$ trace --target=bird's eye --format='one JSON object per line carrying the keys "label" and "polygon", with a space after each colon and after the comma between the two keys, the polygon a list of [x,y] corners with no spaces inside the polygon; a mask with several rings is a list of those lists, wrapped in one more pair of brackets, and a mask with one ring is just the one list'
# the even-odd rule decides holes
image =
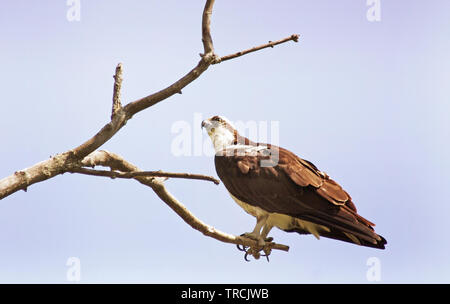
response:
{"label": "bird's eye", "polygon": [[215,130],[215,128],[211,128],[211,132],[214,132]]}
{"label": "bird's eye", "polygon": [[215,121],[221,123],[224,121],[218,116],[215,116],[210,120]]}

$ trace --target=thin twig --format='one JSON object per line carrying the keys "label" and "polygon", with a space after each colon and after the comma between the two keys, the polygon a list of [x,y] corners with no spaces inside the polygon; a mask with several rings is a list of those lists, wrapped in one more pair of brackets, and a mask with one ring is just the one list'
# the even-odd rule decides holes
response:
{"label": "thin twig", "polygon": [[121,101],[121,89],[123,78],[122,73],[123,75],[122,68],[122,63],[119,63],[116,68],[115,73],[114,77],[113,75],[114,80],[113,95],[113,101],[111,119],[113,119],[113,116],[122,108]]}
{"label": "thin twig", "polygon": [[283,39],[275,41],[269,41],[268,43],[258,46],[242,51],[232,54],[221,57],[216,60],[216,61],[212,63],[215,64],[225,61],[251,53],[265,48],[272,47],[272,48],[277,45],[290,41],[298,42],[299,36],[300,35],[294,34],[284,39]]}
{"label": "thin twig", "polygon": [[220,181],[210,176],[203,175],[199,174],[183,173],[174,173],[159,171],[137,171],[123,172],[117,171],[97,170],[85,168],[75,168],[70,168],[69,172],[73,173],[77,173],[96,176],[100,176],[114,178],[121,178],[130,179],[138,177],[162,177],[175,178],[192,179],[210,181],[216,184],[216,185],[220,184]]}
{"label": "thin twig", "polygon": [[203,11],[202,20],[202,40],[204,47],[204,55],[208,54],[209,53],[213,54],[214,50],[213,43],[210,31],[211,15],[212,15],[213,7],[215,0],[207,0]]}

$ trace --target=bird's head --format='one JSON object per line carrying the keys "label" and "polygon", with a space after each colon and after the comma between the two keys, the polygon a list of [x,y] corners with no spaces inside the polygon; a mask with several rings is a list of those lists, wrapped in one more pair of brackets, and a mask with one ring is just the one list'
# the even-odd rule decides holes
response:
{"label": "bird's head", "polygon": [[201,127],[207,130],[208,134],[212,141],[216,152],[220,151],[225,148],[236,143],[238,136],[239,136],[237,131],[230,121],[223,117],[217,115],[202,121]]}

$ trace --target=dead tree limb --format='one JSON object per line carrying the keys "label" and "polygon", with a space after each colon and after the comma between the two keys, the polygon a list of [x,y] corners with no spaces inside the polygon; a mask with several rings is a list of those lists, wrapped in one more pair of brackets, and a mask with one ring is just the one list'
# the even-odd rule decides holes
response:
{"label": "dead tree limb", "polygon": [[[204,8],[202,20],[202,37],[204,53],[196,66],[184,76],[168,87],[150,95],[129,103],[125,107],[121,107],[119,97],[122,78],[122,65],[116,69],[113,103],[114,114],[108,123],[90,139],[78,146],[70,150],[52,157],[25,169],[17,171],[13,174],[0,180],[0,200],[20,190],[26,190],[31,185],[48,179],[77,167],[84,157],[96,150],[115,135],[126,123],[130,119],[137,113],[162,101],[173,95],[178,93],[186,86],[196,79],[212,64],[219,60],[218,56],[214,54],[214,50],[210,30],[210,18],[211,18],[214,0],[207,0]],[[281,43],[286,42],[291,40],[295,41],[292,34],[291,39],[284,39]],[[230,59],[239,56],[233,55],[229,55]],[[249,52],[243,50],[243,54]]]}
{"label": "dead tree limb", "polygon": [[115,75],[114,75],[113,100],[112,110],[111,119],[113,119],[113,116],[122,108],[121,101],[121,97],[120,95],[123,77],[122,74],[123,74],[122,67],[122,63],[119,63],[116,68]]}
{"label": "dead tree limb", "polygon": [[262,250],[278,249],[287,251],[288,247],[272,243],[265,248],[257,248],[255,241],[246,238],[232,236],[216,230],[195,218],[192,214],[165,189],[163,181],[168,177],[203,179],[218,182],[215,178],[185,173],[173,173],[141,171],[132,166],[124,165],[129,163],[119,157],[113,158],[105,158],[103,164],[114,170],[123,171],[119,173],[112,171],[106,172],[84,168],[102,165],[102,159],[97,157],[107,152],[95,151],[115,135],[134,115],[180,92],[185,87],[195,80],[213,64],[228,60],[269,47],[290,41],[298,42],[298,35],[292,35],[286,38],[226,56],[220,57],[215,54],[210,27],[214,0],[206,0],[202,17],[202,34],[203,52],[197,65],[181,78],[169,86],[157,92],[129,103],[122,107],[120,96],[122,81],[122,63],[117,66],[114,78],[113,98],[111,120],[106,124],[92,137],[80,145],[70,150],[54,156],[25,169],[17,171],[11,175],[0,180],[0,200],[20,190],[26,190],[29,186],[67,172],[74,172],[86,174],[91,173],[103,174],[110,177],[133,178],[151,187],[160,198],[191,226],[205,234],[224,242],[238,244],[253,248],[258,252]]}
{"label": "dead tree limb", "polygon": [[240,51],[236,53],[224,56],[216,59],[216,61],[212,64],[216,64],[232,59],[257,51],[270,47],[272,48],[277,45],[290,41],[298,42],[299,36],[300,35],[294,34],[286,38],[275,41],[270,41],[267,43],[242,51]]}
{"label": "dead tree limb", "polygon": [[108,177],[113,178],[117,178],[132,179],[138,177],[160,177],[175,178],[192,179],[210,181],[216,184],[216,185],[220,184],[220,181],[210,176],[203,175],[199,174],[183,173],[172,173],[160,171],[141,171],[121,172],[117,171],[95,170],[82,167],[80,168],[73,168],[68,172],[72,173],[76,173],[94,176]]}

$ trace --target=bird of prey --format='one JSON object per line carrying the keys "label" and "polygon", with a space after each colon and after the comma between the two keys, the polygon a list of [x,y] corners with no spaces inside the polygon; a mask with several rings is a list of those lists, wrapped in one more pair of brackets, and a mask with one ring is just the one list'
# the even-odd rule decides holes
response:
{"label": "bird of prey", "polygon": [[296,232],[300,234],[312,234],[318,239],[324,237],[369,247],[384,249],[387,242],[383,237],[375,233],[373,223],[359,215],[350,195],[337,183],[325,173],[321,171],[312,163],[283,148],[268,144],[256,143],[241,135],[237,131],[227,119],[219,116],[214,116],[203,121],[201,125],[206,129],[216,151],[215,164],[217,174],[236,203],[257,219],[254,231],[242,234],[256,240],[261,247],[269,240],[268,235],[271,229],[275,227],[287,232]]}

